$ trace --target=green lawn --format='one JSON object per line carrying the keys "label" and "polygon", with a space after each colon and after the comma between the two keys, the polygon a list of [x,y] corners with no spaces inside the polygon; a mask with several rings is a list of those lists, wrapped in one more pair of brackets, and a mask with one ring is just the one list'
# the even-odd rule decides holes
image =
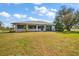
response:
{"label": "green lawn", "polygon": [[27,32],[23,33],[0,33],[0,55],[15,55],[20,56],[20,55],[39,56],[39,55],[44,56],[44,55],[46,56],[50,56],[48,55],[52,56],[56,55],[54,56],[59,56],[64,55],[62,56],[66,55],[65,56],[69,55],[70,56],[74,55],[79,56],[79,33],[73,33],[75,32],[71,33],[64,33],[50,32]]}

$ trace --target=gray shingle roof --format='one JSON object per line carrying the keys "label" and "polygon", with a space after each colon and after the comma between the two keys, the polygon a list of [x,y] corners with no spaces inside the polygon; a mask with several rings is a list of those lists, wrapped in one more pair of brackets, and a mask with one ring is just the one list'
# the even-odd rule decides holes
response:
{"label": "gray shingle roof", "polygon": [[41,21],[29,21],[25,22],[15,22],[11,24],[43,24],[41,25],[47,24],[52,25],[52,23]]}

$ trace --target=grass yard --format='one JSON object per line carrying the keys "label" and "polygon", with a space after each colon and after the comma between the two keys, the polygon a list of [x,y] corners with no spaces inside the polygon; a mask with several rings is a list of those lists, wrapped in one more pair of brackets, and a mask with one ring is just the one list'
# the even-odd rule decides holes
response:
{"label": "grass yard", "polygon": [[18,56],[24,55],[31,56],[63,56],[61,55],[66,56],[79,56],[79,33],[64,33],[50,32],[26,32],[24,33],[0,33],[0,54],[1,56],[5,55],[3,56],[7,55]]}

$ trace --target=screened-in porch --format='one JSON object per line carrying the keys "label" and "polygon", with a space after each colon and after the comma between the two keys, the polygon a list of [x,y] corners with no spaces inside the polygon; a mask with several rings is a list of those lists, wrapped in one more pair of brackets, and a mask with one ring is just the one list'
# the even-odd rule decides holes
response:
{"label": "screened-in porch", "polygon": [[49,23],[45,22],[38,22],[40,21],[36,22],[35,21],[33,22],[32,20],[31,22],[23,23],[13,23],[13,27],[16,32],[21,31],[55,31],[55,29],[53,25]]}
{"label": "screened-in porch", "polygon": [[17,31],[52,31],[52,26],[48,25],[50,26],[46,25],[17,25],[16,27]]}

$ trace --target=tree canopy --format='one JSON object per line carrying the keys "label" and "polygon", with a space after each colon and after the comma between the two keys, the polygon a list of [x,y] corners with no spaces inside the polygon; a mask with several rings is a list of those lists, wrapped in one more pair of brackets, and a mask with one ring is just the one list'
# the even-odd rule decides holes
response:
{"label": "tree canopy", "polygon": [[[76,12],[73,8],[69,7],[69,8],[65,6],[60,7],[62,8],[57,12],[55,19],[55,23],[57,24],[57,22],[58,22],[64,25],[63,28],[64,26],[64,30],[67,29],[65,30],[70,31],[73,25],[77,24],[79,21],[79,11],[77,10]],[[57,29],[57,28],[56,27],[56,29]]]}

